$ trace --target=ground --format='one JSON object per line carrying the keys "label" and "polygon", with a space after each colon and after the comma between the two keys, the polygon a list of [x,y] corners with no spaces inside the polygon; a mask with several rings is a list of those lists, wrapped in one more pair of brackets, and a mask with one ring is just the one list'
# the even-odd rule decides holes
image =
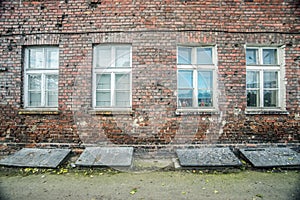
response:
{"label": "ground", "polygon": [[36,200],[50,200],[54,199],[63,200],[71,200],[126,199],[199,199],[257,200],[261,199],[280,200],[293,200],[300,199],[300,175],[299,171],[291,170],[277,172],[264,170],[257,171],[252,169],[224,172],[193,170],[178,170],[132,172],[120,172],[108,169],[104,170],[95,170],[87,169],[75,170],[69,169],[49,170],[33,169],[31,168],[14,170],[1,168],[0,172],[0,188],[1,200]]}

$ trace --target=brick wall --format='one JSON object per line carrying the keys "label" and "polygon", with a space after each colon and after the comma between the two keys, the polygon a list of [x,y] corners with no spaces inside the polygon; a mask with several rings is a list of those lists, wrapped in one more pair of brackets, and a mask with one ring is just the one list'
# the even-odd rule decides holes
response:
{"label": "brick wall", "polygon": [[[300,92],[299,71],[300,40],[299,29],[300,4],[295,0],[276,0],[268,1],[256,0],[252,2],[240,0],[207,1],[159,0],[146,1],[138,0],[48,0],[5,0],[0,2],[0,67],[4,69],[0,70],[0,113],[0,137],[1,149],[11,149],[25,146],[62,145],[75,147],[82,143],[103,144],[141,145],[233,143],[299,143],[300,112],[299,107]],[[183,115],[176,114],[176,93],[177,85],[176,46],[182,44],[213,44],[217,46],[218,62],[218,113],[198,113]],[[245,114],[246,102],[246,77],[245,44],[285,45],[286,97],[286,109],[289,114]],[[92,72],[93,46],[101,43],[128,43],[132,45],[132,113],[122,113],[92,112]],[[59,77],[59,113],[32,113],[24,111],[23,90],[23,51],[25,47],[34,45],[57,45],[60,50]]]}

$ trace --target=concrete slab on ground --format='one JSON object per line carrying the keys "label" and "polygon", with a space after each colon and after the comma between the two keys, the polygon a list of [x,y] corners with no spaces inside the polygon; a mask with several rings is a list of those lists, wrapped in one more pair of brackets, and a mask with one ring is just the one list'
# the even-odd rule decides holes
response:
{"label": "concrete slab on ground", "polygon": [[72,150],[66,149],[48,149],[28,148],[24,148],[14,154],[7,157],[1,160],[0,161],[0,165],[8,166],[23,167],[37,167],[52,168],[56,168],[64,161],[71,151]]}
{"label": "concrete slab on ground", "polygon": [[176,151],[179,161],[180,165],[184,167],[226,167],[241,166],[242,164],[238,158],[235,155],[229,148],[201,148],[197,149],[177,149]]}
{"label": "concrete slab on ground", "polygon": [[291,167],[295,166],[300,167],[300,154],[293,150],[289,148],[281,147],[270,147],[268,148],[249,148],[241,149],[239,150],[246,159],[255,167]]}
{"label": "concrete slab on ground", "polygon": [[87,147],[80,156],[77,160],[75,164],[78,166],[87,166],[85,167],[94,166],[99,166],[120,167],[126,167],[131,166],[133,158],[133,147]]}

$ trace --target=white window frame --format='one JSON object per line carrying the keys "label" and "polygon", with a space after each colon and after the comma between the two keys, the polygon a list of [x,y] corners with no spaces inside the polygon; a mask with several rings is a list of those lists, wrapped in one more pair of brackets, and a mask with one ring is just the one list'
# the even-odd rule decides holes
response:
{"label": "white window frame", "polygon": [[[46,81],[46,76],[51,75],[57,75],[59,79],[59,66],[56,68],[49,68],[47,67],[48,63],[44,61],[47,60],[46,49],[55,49],[59,51],[59,47],[53,46],[37,46],[33,47],[26,47],[25,49],[24,70],[24,108],[29,109],[53,109],[51,108],[57,109],[58,107],[58,102],[56,106],[51,106],[47,105],[46,100]],[[41,75],[41,105],[39,106],[30,106],[29,101],[29,96],[28,98],[29,92],[29,75]],[[43,56],[44,54],[42,66],[39,68],[29,68],[30,63],[29,62],[30,50],[34,50],[32,49],[42,49],[43,51]]]}
{"label": "white window frame", "polygon": [[[115,44],[99,44],[94,46],[93,51],[93,98],[92,102],[93,108],[94,110],[115,111],[130,111],[132,107],[132,53],[132,45],[130,44],[117,44],[113,43]],[[116,74],[129,74],[130,83],[129,106],[127,107],[119,107],[115,105],[116,100],[115,93],[115,87],[116,89],[115,80]],[[111,76],[111,83],[110,88],[111,94],[110,99],[111,97],[111,102],[110,106],[106,107],[97,106],[96,103],[96,96],[97,88],[96,90],[97,82],[96,84],[97,79],[97,75],[101,74],[110,74]],[[115,54],[115,49],[118,47],[129,47],[130,49],[130,63],[128,67],[116,67],[115,65],[116,61]],[[105,46],[111,47],[111,59],[112,61],[110,66],[104,67],[96,67],[97,61],[97,47],[102,47]]]}
{"label": "white window frame", "polygon": [[[177,113],[184,112],[189,112],[189,111],[193,112],[197,111],[204,112],[212,112],[217,111],[217,107],[218,103],[217,98],[217,63],[218,63],[217,56],[217,46],[215,45],[178,45],[177,47],[177,84],[178,86],[179,76],[179,71],[182,70],[191,70],[193,73],[193,106],[191,107],[180,107],[179,104],[179,93],[177,96]],[[208,71],[212,72],[212,106],[199,106],[198,103],[198,71]],[[197,48],[211,48],[212,50],[212,64],[196,64],[197,62]],[[191,57],[191,63],[193,64],[182,64],[178,63],[179,50],[178,50],[180,47],[187,48],[192,48]],[[177,85],[177,92],[179,88]]]}
{"label": "white window frame", "polygon": [[[256,107],[252,107],[247,105],[246,111],[267,110],[271,111],[273,110],[284,111],[285,109],[285,98],[286,100],[285,93],[285,69],[284,50],[284,46],[263,46],[249,45],[245,45],[245,53],[247,57],[247,52],[246,54],[247,49],[254,49],[258,51],[257,64],[249,64],[249,66],[246,62],[246,72],[247,70],[246,77],[249,71],[251,71],[258,72],[259,76],[259,85],[257,89],[259,89],[259,99],[258,106]],[[264,83],[264,72],[269,72],[277,72],[277,79],[278,85],[276,89],[277,93],[277,106],[275,107],[268,107],[264,106],[264,90],[265,92]],[[263,61],[263,50],[265,50],[266,49],[276,49],[277,53],[276,58],[278,63],[274,64],[264,64]],[[248,90],[251,90],[251,88],[248,89],[246,83],[246,98],[247,96]]]}

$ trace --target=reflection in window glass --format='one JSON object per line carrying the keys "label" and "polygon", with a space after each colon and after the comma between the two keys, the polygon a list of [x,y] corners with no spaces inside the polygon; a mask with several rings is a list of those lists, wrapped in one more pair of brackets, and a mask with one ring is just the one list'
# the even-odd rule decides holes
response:
{"label": "reflection in window glass", "polygon": [[247,71],[246,80],[246,84],[247,88],[258,88],[259,86],[259,72],[257,71]]}
{"label": "reflection in window glass", "polygon": [[264,72],[264,88],[277,88],[278,86],[278,79],[277,74],[279,74],[275,71],[273,72]]}
{"label": "reflection in window glass", "polygon": [[213,63],[212,56],[212,48],[197,48],[197,64],[211,64]]}
{"label": "reflection in window glass", "polygon": [[193,71],[189,70],[179,70],[178,75],[178,87],[181,88],[192,88],[193,86]]}
{"label": "reflection in window glass", "polygon": [[246,49],[246,64],[249,65],[258,64],[258,49]]}
{"label": "reflection in window glass", "polygon": [[130,65],[130,48],[128,47],[117,47],[116,50],[116,58],[115,56],[116,67],[129,67]]}
{"label": "reflection in window glass", "polygon": [[44,63],[43,61],[45,57],[44,58],[44,53],[43,48],[33,48],[35,49],[30,49],[29,52],[29,68],[46,68],[44,67]]}
{"label": "reflection in window glass", "polygon": [[41,106],[41,87],[41,75],[29,75],[28,80],[29,87],[28,90],[28,98],[29,106]]}
{"label": "reflection in window glass", "polygon": [[204,107],[203,106],[209,107],[212,106],[212,84],[213,80],[212,71],[198,71],[198,106]]}
{"label": "reflection in window glass", "polygon": [[192,59],[191,61],[192,57],[191,59],[192,48],[182,47],[178,47],[178,64],[192,64]]}
{"label": "reflection in window glass", "polygon": [[263,64],[277,64],[277,50],[275,49],[263,49]]}

